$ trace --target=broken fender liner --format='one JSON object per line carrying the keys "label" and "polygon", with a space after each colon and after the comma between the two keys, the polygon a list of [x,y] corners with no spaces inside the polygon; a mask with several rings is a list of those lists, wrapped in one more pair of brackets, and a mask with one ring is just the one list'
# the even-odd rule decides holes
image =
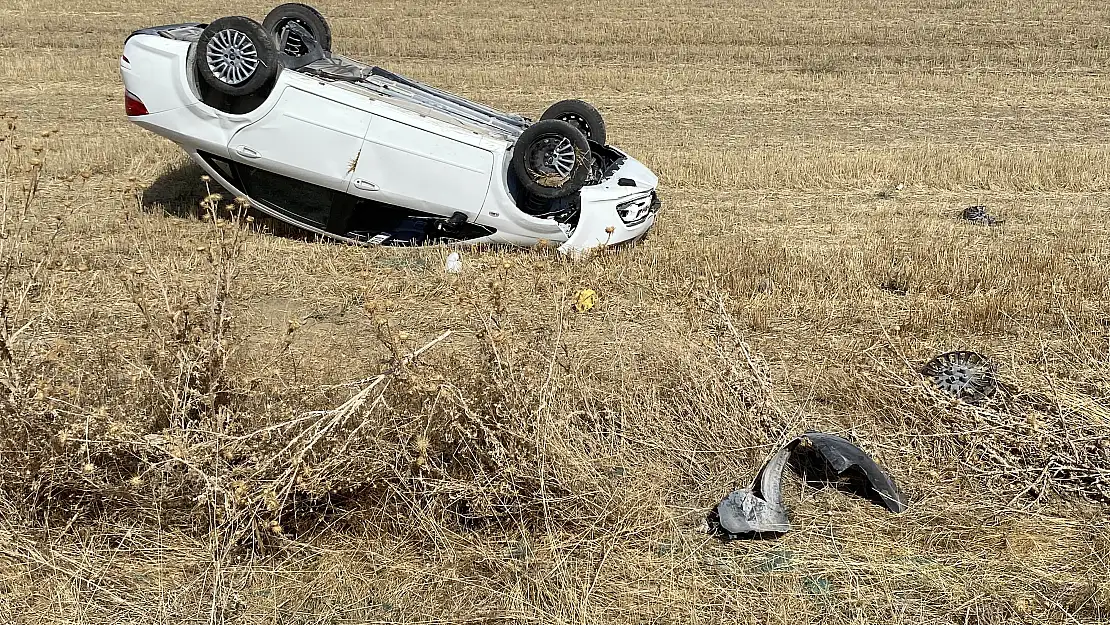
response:
{"label": "broken fender liner", "polygon": [[[844,478],[848,478],[846,486],[852,491],[877,503],[896,513],[904,511],[907,506],[905,497],[887,473],[863,451],[849,441],[834,435],[815,432],[807,432],[784,445],[764,464],[749,487],[733,491],[717,507],[708,520],[711,529],[725,538],[731,539],[754,535],[781,534],[790,530],[789,518],[783,504],[781,483],[784,469],[789,463],[794,470],[807,476],[808,481],[844,482]],[[815,474],[821,479],[813,480]]]}

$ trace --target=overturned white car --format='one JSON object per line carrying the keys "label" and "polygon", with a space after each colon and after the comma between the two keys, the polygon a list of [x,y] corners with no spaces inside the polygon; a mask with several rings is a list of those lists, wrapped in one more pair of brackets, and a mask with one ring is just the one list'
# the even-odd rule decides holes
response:
{"label": "overturned white car", "polygon": [[604,120],[594,107],[578,99],[555,103],[536,121],[497,110],[331,52],[331,30],[320,13],[303,4],[284,4],[271,11],[262,24],[241,16],[224,17],[207,24],[179,24],[136,30],[126,41],[120,62],[128,119],[177,143],[214,179],[264,213],[319,234],[350,242],[385,245],[455,242],[530,245],[546,240],[568,254],[639,239],[652,227],[660,203],[656,193],[657,177],[641,163],[606,143]]}

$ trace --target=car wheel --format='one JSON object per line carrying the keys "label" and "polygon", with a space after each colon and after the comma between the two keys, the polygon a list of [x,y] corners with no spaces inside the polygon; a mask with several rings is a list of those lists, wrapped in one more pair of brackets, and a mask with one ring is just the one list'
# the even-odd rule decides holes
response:
{"label": "car wheel", "polygon": [[577,99],[570,99],[558,102],[549,107],[541,116],[540,120],[557,119],[570,123],[575,126],[590,140],[602,145],[606,145],[606,129],[604,121],[599,111],[590,103]]}
{"label": "car wheel", "polygon": [[588,176],[591,158],[589,145],[584,135],[574,126],[561,120],[550,119],[539,121],[525,129],[516,142],[511,161],[515,173],[525,189],[536,196],[547,199],[561,198],[576,192],[584,186]]}
{"label": "car wheel", "polygon": [[299,3],[287,3],[276,7],[268,13],[263,22],[263,29],[272,35],[278,50],[292,57],[301,56],[309,52],[309,47],[295,32],[290,32],[288,28],[291,23],[296,23],[307,30],[317,41],[324,51],[331,51],[331,30],[325,18],[315,8]]}
{"label": "car wheel", "polygon": [[248,95],[259,89],[273,77],[276,67],[277,52],[272,40],[257,22],[243,16],[231,16],[217,19],[207,26],[198,38],[196,60],[199,73],[204,80],[217,91],[234,96]]}

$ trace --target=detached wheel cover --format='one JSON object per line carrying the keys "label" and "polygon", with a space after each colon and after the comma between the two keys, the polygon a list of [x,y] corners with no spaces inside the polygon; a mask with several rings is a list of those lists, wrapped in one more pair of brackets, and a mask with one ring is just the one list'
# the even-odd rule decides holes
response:
{"label": "detached wheel cover", "polygon": [[969,351],[953,351],[935,357],[924,366],[921,373],[939,389],[956,397],[975,402],[993,396],[997,390],[998,385],[994,367],[984,355]]}

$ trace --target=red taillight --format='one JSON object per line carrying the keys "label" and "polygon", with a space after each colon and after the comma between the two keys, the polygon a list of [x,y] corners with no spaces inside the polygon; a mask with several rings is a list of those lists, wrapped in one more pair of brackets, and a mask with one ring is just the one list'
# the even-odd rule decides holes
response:
{"label": "red taillight", "polygon": [[148,110],[140,99],[129,91],[125,91],[125,109],[127,116],[138,116],[148,114]]}

